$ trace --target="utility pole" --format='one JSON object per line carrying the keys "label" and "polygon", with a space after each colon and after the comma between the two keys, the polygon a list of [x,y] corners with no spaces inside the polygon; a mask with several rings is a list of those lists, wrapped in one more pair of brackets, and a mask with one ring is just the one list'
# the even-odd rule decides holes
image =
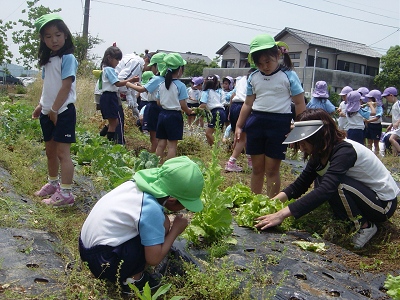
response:
{"label": "utility pole", "polygon": [[84,19],[82,35],[86,43],[85,54],[84,52],[86,58],[87,55],[88,35],[89,21],[90,2],[90,0],[85,0],[84,15]]}
{"label": "utility pole", "polygon": [[317,56],[318,49],[316,47],[315,50],[314,59],[313,72],[312,76],[311,89],[310,94],[312,95],[314,88],[315,71],[316,66]]}

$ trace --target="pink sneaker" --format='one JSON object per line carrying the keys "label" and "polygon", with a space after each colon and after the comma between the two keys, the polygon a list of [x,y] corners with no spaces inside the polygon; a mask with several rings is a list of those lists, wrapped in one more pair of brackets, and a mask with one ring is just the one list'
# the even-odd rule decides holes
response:
{"label": "pink sneaker", "polygon": [[37,196],[42,197],[51,195],[55,193],[59,187],[59,185],[55,186],[49,183],[46,183],[40,190],[35,192],[34,195]]}
{"label": "pink sneaker", "polygon": [[242,170],[242,168],[235,163],[237,162],[233,163],[229,161],[228,161],[225,166],[225,171],[230,172],[241,172]]}
{"label": "pink sneaker", "polygon": [[42,200],[42,203],[53,206],[58,207],[68,206],[72,206],[74,203],[74,197],[72,193],[67,197],[65,197],[61,194],[60,190],[57,190],[50,198]]}

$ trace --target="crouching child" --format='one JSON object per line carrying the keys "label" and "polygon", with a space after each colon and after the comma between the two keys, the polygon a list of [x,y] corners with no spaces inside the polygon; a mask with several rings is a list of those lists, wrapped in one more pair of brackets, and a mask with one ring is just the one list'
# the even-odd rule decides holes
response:
{"label": "crouching child", "polygon": [[86,262],[90,270],[96,278],[105,279],[120,284],[123,292],[131,292],[128,283],[133,283],[140,291],[147,281],[151,288],[160,284],[158,280],[145,271],[146,266],[157,266],[168,253],[175,239],[184,231],[188,224],[188,220],[181,215],[177,215],[171,225],[168,216],[164,213],[164,208],[175,213],[185,208],[193,212],[200,212],[203,208],[203,204],[200,198],[204,184],[203,176],[198,166],[186,156],[171,158],[158,168],[147,169],[136,172],[132,180],[125,182],[102,197],[95,205],[89,214],[82,227],[79,242],[79,250],[82,261]]}

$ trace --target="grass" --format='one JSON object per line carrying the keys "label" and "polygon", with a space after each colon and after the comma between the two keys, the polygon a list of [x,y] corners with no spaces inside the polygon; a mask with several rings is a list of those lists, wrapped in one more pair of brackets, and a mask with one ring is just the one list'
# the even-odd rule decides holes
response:
{"label": "grass", "polygon": [[[35,199],[26,203],[14,201],[10,198],[0,196],[0,213],[2,217],[1,227],[38,229],[48,231],[57,236],[61,242],[53,246],[66,262],[71,262],[72,267],[64,274],[54,274],[55,279],[61,287],[59,291],[49,290],[39,295],[29,295],[8,287],[0,289],[0,293],[8,299],[122,299],[117,289],[112,284],[93,278],[86,265],[81,263],[77,247],[77,240],[82,225],[87,215],[87,209],[79,205],[70,208],[56,209],[42,205]],[[276,285],[275,291],[286,277],[283,273],[281,282],[272,282],[267,266],[279,262],[279,257],[269,257],[263,260],[255,259],[251,266],[247,266],[245,277],[249,280],[244,284],[236,267],[225,258],[229,246],[223,243],[211,245],[207,250],[208,257],[201,272],[191,264],[183,263],[184,273],[165,280],[173,285],[166,295],[168,299],[175,295],[183,296],[187,299],[252,299],[251,291],[254,286]],[[33,141],[17,131],[11,140],[0,140],[0,166],[11,174],[10,182],[6,182],[6,177],[0,177],[0,192],[9,188],[21,195],[32,195],[36,189],[43,184],[47,176],[46,162],[43,143],[36,137]],[[355,263],[354,268],[363,271],[391,272],[400,269],[400,217],[397,211],[390,221],[382,225],[372,243],[357,253],[363,256]],[[338,222],[330,217],[328,204],[323,206],[295,222],[296,228],[319,234],[325,239],[339,245],[350,249],[349,222]],[[94,80],[87,78],[78,78],[77,83],[78,100],[76,104],[78,126],[84,130],[96,134],[103,127],[104,123],[93,102],[93,92]],[[204,162],[209,162],[212,149],[207,144],[203,132],[194,129],[186,128],[185,138],[178,143],[178,155],[200,158]],[[148,137],[139,132],[127,109],[125,126],[127,143],[126,148],[136,155],[143,149],[150,149]],[[239,182],[249,186],[251,170],[246,169],[247,161],[245,155],[241,155],[237,162],[244,167],[244,173],[220,173],[225,177],[221,186],[222,190]],[[29,87],[24,97],[17,100],[32,105],[32,109],[40,98],[42,82],[40,78]],[[282,188],[294,180],[297,175],[289,165],[283,163],[281,168]],[[396,180],[400,182],[400,175],[398,167],[398,158],[389,156],[382,159],[387,168],[392,171]],[[222,169],[231,154],[231,143],[221,144],[217,155]],[[87,166],[78,166],[76,170],[76,176],[91,177]],[[100,192],[103,188],[104,181],[92,178],[96,190]],[[1,92],[0,102],[11,102],[15,100],[9,98],[7,92]],[[274,287],[269,294],[264,299],[272,298]],[[92,204],[96,199],[95,195],[90,195]],[[0,256],[0,271],[4,262]]]}

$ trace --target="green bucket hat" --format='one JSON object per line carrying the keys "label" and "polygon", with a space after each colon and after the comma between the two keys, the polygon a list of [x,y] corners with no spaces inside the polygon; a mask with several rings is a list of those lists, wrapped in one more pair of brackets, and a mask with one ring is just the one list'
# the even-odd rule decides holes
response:
{"label": "green bucket hat", "polygon": [[182,57],[179,53],[170,53],[166,55],[163,60],[167,67],[168,68],[172,69],[176,69],[187,64],[187,63]]}
{"label": "green bucket hat", "polygon": [[167,54],[163,52],[158,52],[160,53],[156,53],[151,57],[150,62],[148,65],[149,66],[151,66],[155,64],[163,63],[163,59]]}
{"label": "green bucket hat", "polygon": [[193,212],[200,212],[203,208],[203,204],[200,198],[204,184],[204,179],[201,171],[197,164],[184,155],[167,160],[161,167],[137,171],[133,177],[136,182],[139,189],[152,195],[156,198],[160,198],[168,196],[176,198],[185,208]]}
{"label": "green bucket hat", "polygon": [[61,17],[61,16],[56,13],[51,13],[43,15],[36,20],[34,24],[36,28],[36,31],[39,32],[43,27],[45,25],[49,22],[55,20],[63,20]]}
{"label": "green bucket hat", "polygon": [[151,71],[145,71],[144,73],[143,71],[142,77],[141,84],[144,85],[148,83],[150,79],[154,76],[154,73]]}
{"label": "green bucket hat", "polygon": [[289,48],[287,44],[283,42],[280,41],[276,42],[274,38],[271,35],[267,34],[262,34],[257,36],[251,41],[250,46],[250,51],[248,55],[248,61],[250,64],[254,64],[254,62],[251,54],[258,51],[262,50],[269,49],[275,46],[287,48],[285,49],[289,50]]}

